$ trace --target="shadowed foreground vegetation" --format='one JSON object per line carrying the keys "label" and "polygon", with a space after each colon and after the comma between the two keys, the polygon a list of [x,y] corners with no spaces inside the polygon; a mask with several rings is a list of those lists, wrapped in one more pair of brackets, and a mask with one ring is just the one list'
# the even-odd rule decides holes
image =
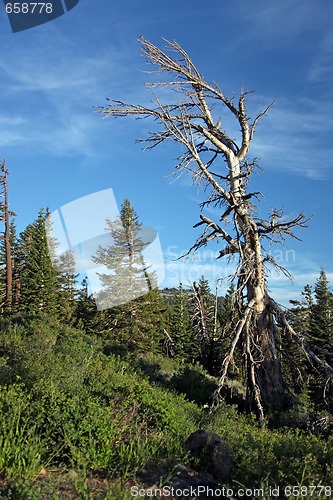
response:
{"label": "shadowed foreground vegetation", "polygon": [[151,485],[159,485],[158,470],[172,471],[177,464],[188,462],[183,450],[183,443],[190,433],[200,428],[211,430],[223,437],[234,452],[235,467],[228,485],[235,488],[240,484],[250,488],[292,485],[331,485],[333,481],[333,439],[297,429],[259,427],[253,416],[238,413],[236,405],[225,403],[214,413],[209,413],[205,407],[217,381],[197,365],[186,366],[158,354],[136,354],[126,347],[121,351],[97,334],[88,336],[79,330],[40,318],[14,318],[2,320],[0,337],[0,411],[2,416],[0,442],[1,498],[29,499],[84,498],[124,499],[131,498],[131,486],[140,485],[141,470],[151,468]]}

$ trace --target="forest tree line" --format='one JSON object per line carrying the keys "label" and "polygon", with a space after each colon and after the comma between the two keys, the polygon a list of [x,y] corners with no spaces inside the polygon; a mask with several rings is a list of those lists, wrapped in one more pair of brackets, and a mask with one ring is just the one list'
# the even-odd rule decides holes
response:
{"label": "forest tree line", "polygon": [[[101,276],[101,299],[116,293],[131,295],[131,288],[137,292],[142,287],[142,295],[133,300],[125,300],[118,305],[97,311],[96,298],[89,291],[87,279],[79,283],[73,254],[69,250],[60,255],[57,266],[53,266],[48,243],[49,221],[49,211],[41,208],[36,219],[17,235],[13,213],[8,211],[8,196],[2,205],[2,220],[6,226],[1,241],[0,258],[1,314],[15,318],[40,316],[52,319],[77,328],[88,334],[97,333],[114,347],[136,351],[161,353],[176,360],[185,366],[200,365],[210,376],[219,377],[224,360],[233,339],[233,332],[242,312],[238,310],[235,298],[235,287],[232,282],[224,298],[218,295],[218,288],[211,290],[208,280],[204,276],[187,290],[180,282],[178,288],[158,290],[154,275],[145,264],[142,257],[143,243],[140,237],[141,224],[139,218],[129,200],[124,201],[117,221],[106,221],[106,230],[112,234],[114,244],[106,248],[100,247],[94,259],[96,263],[103,264],[112,272]],[[286,312],[289,322],[297,332],[308,339],[319,358],[333,368],[333,296],[325,273],[322,269],[314,286],[306,285],[300,296],[300,300],[290,300],[291,306]],[[333,412],[332,393],[324,378],[318,372],[304,352],[300,352],[293,338],[280,328],[279,333],[280,342],[288,353],[288,357],[280,357],[291,403],[303,405],[314,413]],[[246,392],[242,345],[241,339],[235,347],[235,354],[229,374],[230,380],[237,382],[246,402]],[[8,249],[10,249],[10,264],[8,268]],[[54,240],[54,253],[58,244]]]}

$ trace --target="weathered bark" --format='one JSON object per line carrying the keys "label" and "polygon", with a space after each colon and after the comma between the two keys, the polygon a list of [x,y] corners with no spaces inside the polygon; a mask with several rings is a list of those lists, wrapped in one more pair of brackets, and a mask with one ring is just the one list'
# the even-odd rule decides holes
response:
{"label": "weathered bark", "polygon": [[9,211],[8,196],[8,185],[7,181],[8,171],[4,160],[0,165],[1,179],[0,178],[1,186],[1,196],[3,200],[0,204],[1,213],[0,214],[0,218],[4,223],[4,229],[3,236],[1,237],[4,241],[5,251],[6,286],[5,301],[5,310],[10,313],[12,305],[12,293],[13,279],[12,260],[10,240],[10,216],[15,214]]}
{"label": "weathered bark", "polygon": [[[284,381],[277,349],[275,337],[275,325],[269,305],[266,306],[262,313],[253,319],[253,323],[256,327],[253,341],[254,351],[253,358],[254,362],[250,365],[254,367],[254,378],[258,386],[264,408],[268,408],[272,411],[282,410],[287,407],[288,398],[287,387]],[[261,421],[265,415],[260,414]]]}
{"label": "weathered bark", "polygon": [[[217,239],[225,243],[217,258],[237,258],[238,265],[234,277],[237,281],[236,306],[241,314],[228,350],[222,365],[220,383],[214,399],[218,401],[228,375],[228,369],[233,360],[236,347],[241,345],[244,356],[248,402],[254,404],[262,422],[266,411],[284,408],[288,399],[288,391],[282,375],[277,342],[276,325],[288,330],[287,322],[283,313],[269,297],[266,280],[267,271],[266,264],[271,264],[289,276],[288,272],[277,264],[272,256],[264,251],[263,240],[283,243],[288,236],[295,238],[294,228],[305,227],[307,221],[302,213],[291,220],[285,220],[282,211],[274,209],[266,220],[256,217],[253,203],[261,194],[249,191],[250,178],[257,161],[250,162],[247,157],[258,121],[271,108],[271,103],[252,121],[246,113],[245,104],[249,92],[242,91],[237,101],[235,97],[227,98],[216,83],[209,84],[199,72],[186,52],[175,41],[167,42],[167,48],[178,56],[174,59],[142,37],[140,42],[148,63],[157,67],[156,72],[170,75],[171,80],[148,84],[148,88],[167,86],[176,90],[182,96],[177,103],[164,104],[154,95],[155,107],[149,108],[116,100],[112,100],[98,111],[108,117],[134,116],[139,119],[151,118],[161,126],[159,130],[150,133],[149,138],[142,141],[147,143],[146,149],[152,148],[167,140],[174,141],[182,147],[182,152],[175,170],[177,176],[185,171],[191,173],[196,184],[210,189],[209,199],[201,204],[200,220],[194,227],[204,226],[203,231],[187,254],[200,248]],[[238,123],[240,131],[239,141],[231,139],[221,126],[221,119],[216,120],[215,116],[222,116],[229,112]],[[219,221],[214,220],[204,212],[206,207],[220,207],[222,211]]]}

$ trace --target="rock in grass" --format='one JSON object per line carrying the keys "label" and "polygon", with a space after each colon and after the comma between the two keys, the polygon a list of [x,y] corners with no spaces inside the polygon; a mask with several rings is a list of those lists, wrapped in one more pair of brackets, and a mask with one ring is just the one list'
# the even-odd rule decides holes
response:
{"label": "rock in grass", "polygon": [[224,480],[228,478],[233,468],[232,451],[223,439],[216,434],[212,432],[204,430],[199,430],[192,433],[187,439],[184,446],[185,450],[189,454],[192,459],[192,466],[210,474],[217,480]]}

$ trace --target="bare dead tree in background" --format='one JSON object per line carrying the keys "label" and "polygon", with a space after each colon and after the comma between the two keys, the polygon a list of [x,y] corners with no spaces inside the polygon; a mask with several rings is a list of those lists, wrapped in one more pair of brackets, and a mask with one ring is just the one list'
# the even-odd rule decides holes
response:
{"label": "bare dead tree in background", "polygon": [[13,278],[11,249],[10,240],[10,217],[14,214],[9,210],[8,197],[8,185],[7,180],[8,172],[5,160],[0,163],[0,221],[4,221],[4,231],[0,238],[4,240],[5,256],[5,276],[6,281],[5,304],[5,308],[8,313],[11,309],[12,299],[12,282]]}
{"label": "bare dead tree in background", "polygon": [[[208,83],[196,67],[187,53],[175,41],[168,42],[164,52],[142,37],[140,43],[147,62],[156,68],[150,73],[162,73],[171,79],[146,84],[149,90],[164,86],[176,91],[177,102],[165,104],[153,93],[154,102],[151,108],[110,99],[107,106],[97,109],[107,117],[121,117],[152,118],[157,125],[157,130],[150,133],[148,138],[138,142],[147,142],[146,150],[168,141],[177,142],[183,149],[174,173],[190,172],[195,183],[209,190],[209,197],[201,206],[200,220],[194,227],[202,227],[202,233],[188,253],[205,246],[214,239],[222,242],[218,258],[237,257],[237,268],[234,277],[237,282],[236,304],[242,315],[236,325],[230,346],[221,368],[221,376],[215,398],[218,403],[237,346],[241,345],[246,376],[247,399],[251,406],[255,407],[262,423],[267,409],[282,410],[287,406],[288,390],[282,374],[280,359],[281,348],[279,340],[278,326],[295,338],[300,348],[305,351],[309,359],[325,372],[329,380],[333,381],[333,369],[319,358],[308,346],[307,339],[299,336],[289,325],[282,310],[270,297],[267,288],[267,264],[275,266],[287,274],[264,249],[263,242],[284,242],[286,237],[296,238],[294,228],[307,226],[303,213],[288,221],[280,210],[274,210],[267,219],[257,218],[255,209],[262,194],[250,190],[250,180],[257,161],[248,159],[248,154],[257,124],[270,108],[271,103],[252,120],[246,113],[246,101],[250,92],[242,91],[239,97],[226,97],[216,82]],[[240,139],[237,143],[222,127],[220,117],[227,113],[237,121],[240,131]],[[221,209],[217,220],[206,215],[205,208]]]}

